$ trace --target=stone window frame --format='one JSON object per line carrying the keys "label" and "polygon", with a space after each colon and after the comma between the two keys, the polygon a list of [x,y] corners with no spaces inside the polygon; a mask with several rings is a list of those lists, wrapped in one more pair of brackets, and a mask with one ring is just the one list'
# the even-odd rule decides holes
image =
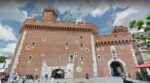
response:
{"label": "stone window frame", "polygon": [[36,45],[35,42],[32,42],[32,47],[33,49]]}
{"label": "stone window frame", "polygon": [[28,63],[31,63],[33,58],[32,54],[31,56],[30,54],[28,57]]}
{"label": "stone window frame", "polygon": [[77,52],[76,51],[73,53],[74,57],[77,57]]}
{"label": "stone window frame", "polygon": [[81,55],[80,60],[80,61],[82,65],[84,61],[84,57],[82,56]]}
{"label": "stone window frame", "polygon": [[83,39],[83,36],[80,36],[80,39]]}
{"label": "stone window frame", "polygon": [[98,55],[97,58],[98,61],[102,60],[101,59],[101,55]]}
{"label": "stone window frame", "polygon": [[81,42],[80,47],[83,48],[83,43],[82,44]]}
{"label": "stone window frame", "polygon": [[74,62],[74,55],[72,54],[70,55],[69,56],[69,62]]}
{"label": "stone window frame", "polygon": [[31,49],[30,45],[27,45],[26,48],[26,50],[30,50]]}
{"label": "stone window frame", "polygon": [[46,37],[42,37],[42,41],[46,41],[47,40]]}
{"label": "stone window frame", "polygon": [[68,49],[69,43],[67,41],[65,44],[65,49]]}
{"label": "stone window frame", "polygon": [[115,46],[111,46],[111,52],[112,58],[117,58],[116,47]]}
{"label": "stone window frame", "polygon": [[86,48],[85,51],[88,52],[90,51],[89,48]]}

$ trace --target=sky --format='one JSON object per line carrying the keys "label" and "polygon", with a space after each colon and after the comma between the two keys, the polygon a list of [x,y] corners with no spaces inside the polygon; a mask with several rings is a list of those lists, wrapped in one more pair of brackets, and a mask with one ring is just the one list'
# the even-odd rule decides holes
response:
{"label": "sky", "polygon": [[90,22],[96,25],[99,30],[99,34],[111,34],[112,30],[113,30],[114,26],[120,26],[120,25],[124,26],[128,26],[129,22],[133,20],[140,19],[145,20],[146,16],[150,13],[150,0],[10,0],[4,1],[6,0],[1,0],[0,3],[0,55],[12,55],[15,49],[16,45],[17,41],[18,42],[20,26],[26,18],[40,19],[42,17],[42,13],[43,9],[49,7],[53,8],[56,13],[58,14],[58,18],[63,21],[70,22]]}

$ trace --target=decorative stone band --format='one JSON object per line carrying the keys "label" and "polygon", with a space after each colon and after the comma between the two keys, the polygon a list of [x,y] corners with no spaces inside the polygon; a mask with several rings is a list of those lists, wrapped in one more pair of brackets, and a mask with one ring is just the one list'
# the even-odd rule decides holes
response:
{"label": "decorative stone band", "polygon": [[12,75],[15,71],[16,70],[19,58],[19,56],[20,56],[23,44],[24,41],[27,33],[25,30],[23,33],[23,37],[22,35],[21,39],[18,44],[19,44],[19,46],[17,50],[16,48],[17,52],[15,56],[14,54],[15,58],[11,69],[10,75]]}
{"label": "decorative stone band", "polygon": [[97,62],[96,57],[97,59],[96,54],[96,52],[94,44],[95,40],[94,42],[94,37],[95,36],[91,35],[91,41],[92,53],[93,65],[93,69],[94,77],[97,77],[98,75],[98,71]]}

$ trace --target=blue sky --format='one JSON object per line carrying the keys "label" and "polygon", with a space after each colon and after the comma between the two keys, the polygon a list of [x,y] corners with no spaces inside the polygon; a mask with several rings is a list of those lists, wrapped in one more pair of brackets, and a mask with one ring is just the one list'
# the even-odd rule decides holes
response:
{"label": "blue sky", "polygon": [[53,8],[58,15],[60,20],[66,21],[89,22],[90,22],[96,25],[99,29],[99,33],[102,34],[110,34],[114,26],[122,25],[127,27],[129,22],[135,19],[145,19],[145,18],[149,13],[150,15],[150,1],[148,0],[99,0],[50,0],[23,0],[8,0],[7,2],[3,1],[0,1],[0,50],[0,54],[12,55],[14,51],[19,35],[19,30],[22,23],[26,18],[31,18],[40,19],[42,14],[43,9],[48,6]]}

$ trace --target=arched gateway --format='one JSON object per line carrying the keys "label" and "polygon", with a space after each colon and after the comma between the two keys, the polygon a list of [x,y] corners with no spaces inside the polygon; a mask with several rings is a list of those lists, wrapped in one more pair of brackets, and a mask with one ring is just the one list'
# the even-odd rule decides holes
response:
{"label": "arched gateway", "polygon": [[57,79],[63,79],[65,77],[65,73],[63,69],[56,69],[52,71],[52,73],[51,77]]}
{"label": "arched gateway", "polygon": [[114,61],[110,64],[111,72],[112,76],[122,76],[120,75],[124,74],[124,70],[123,66],[120,62],[116,61]]}

